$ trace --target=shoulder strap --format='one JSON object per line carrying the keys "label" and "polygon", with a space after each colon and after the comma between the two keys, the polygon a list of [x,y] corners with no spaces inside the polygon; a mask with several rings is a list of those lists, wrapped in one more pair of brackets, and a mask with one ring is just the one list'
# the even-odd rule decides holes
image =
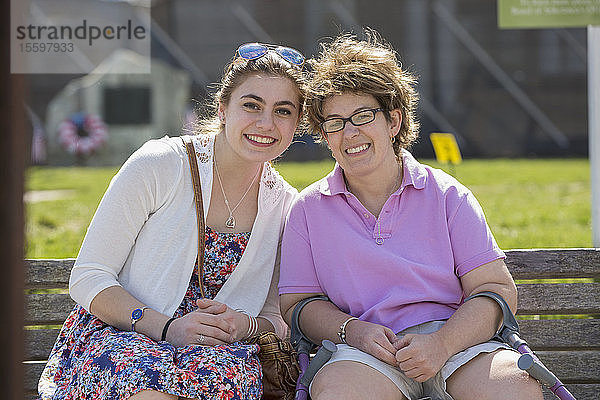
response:
{"label": "shoulder strap", "polygon": [[205,245],[205,227],[203,206],[201,186],[197,161],[194,148],[191,137],[188,135],[183,135],[181,137],[186,149],[190,166],[194,192],[194,197],[195,201],[198,231],[198,253],[197,262],[199,285],[202,297],[205,297],[204,289],[202,284],[203,276],[204,249]]}

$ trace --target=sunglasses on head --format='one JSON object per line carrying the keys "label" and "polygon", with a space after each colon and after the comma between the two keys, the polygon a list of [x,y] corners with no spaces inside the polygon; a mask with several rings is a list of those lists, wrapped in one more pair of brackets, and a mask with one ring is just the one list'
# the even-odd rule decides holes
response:
{"label": "sunglasses on head", "polygon": [[302,67],[305,61],[305,57],[298,50],[288,47],[276,45],[257,43],[247,43],[240,46],[237,50],[236,54],[241,58],[249,61],[258,59],[266,55],[269,51],[273,51],[285,60],[294,65],[300,68]]}

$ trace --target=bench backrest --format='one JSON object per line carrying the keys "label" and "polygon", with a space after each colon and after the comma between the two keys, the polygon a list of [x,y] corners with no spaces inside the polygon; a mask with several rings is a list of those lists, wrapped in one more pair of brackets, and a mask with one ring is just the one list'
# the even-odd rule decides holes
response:
{"label": "bench backrest", "polygon": [[[555,373],[579,400],[596,400],[600,398],[600,249],[547,249],[541,250],[517,250],[507,251],[507,264],[518,285],[519,296],[518,315],[529,319],[519,320],[522,336],[551,371]],[[28,274],[27,282],[24,341],[25,345],[25,390],[28,398],[33,398],[37,392],[37,382],[62,323],[74,305],[67,292],[69,276],[74,259],[58,260],[27,260]],[[552,281],[532,282],[533,280],[569,279],[568,283]],[[546,399],[554,398],[550,391],[545,392]]]}

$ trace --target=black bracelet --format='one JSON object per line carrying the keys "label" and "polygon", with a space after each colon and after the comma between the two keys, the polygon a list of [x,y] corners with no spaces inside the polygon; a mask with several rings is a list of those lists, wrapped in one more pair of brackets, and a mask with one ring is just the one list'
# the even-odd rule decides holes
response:
{"label": "black bracelet", "polygon": [[165,324],[163,328],[161,337],[161,341],[165,341],[169,326],[176,318],[170,318]]}

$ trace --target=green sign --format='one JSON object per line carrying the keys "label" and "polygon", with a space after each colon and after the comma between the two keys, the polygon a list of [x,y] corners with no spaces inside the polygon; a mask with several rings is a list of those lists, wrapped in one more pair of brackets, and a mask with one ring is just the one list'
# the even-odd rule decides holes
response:
{"label": "green sign", "polygon": [[590,25],[600,25],[600,0],[498,0],[498,24],[500,28],[551,28],[574,27],[584,27]]}

